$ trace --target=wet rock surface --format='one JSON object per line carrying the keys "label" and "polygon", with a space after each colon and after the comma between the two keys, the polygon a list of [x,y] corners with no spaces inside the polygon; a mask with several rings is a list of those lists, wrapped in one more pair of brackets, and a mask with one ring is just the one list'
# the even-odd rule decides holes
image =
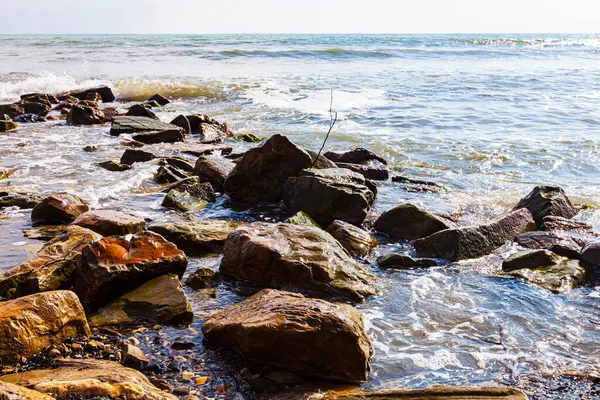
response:
{"label": "wet rock surface", "polygon": [[337,220],[330,224],[327,230],[351,255],[358,256],[366,256],[372,248],[378,245],[378,241],[367,232],[351,224]]}
{"label": "wet rock surface", "polygon": [[91,210],[80,215],[74,220],[72,224],[87,228],[104,236],[121,235],[131,234],[143,231],[146,223],[145,219],[132,214],[114,210]]}
{"label": "wet rock surface", "polygon": [[403,204],[395,207],[390,210],[383,213],[376,221],[374,227],[379,231],[385,233],[394,238],[412,240],[422,238],[443,230],[453,227],[453,225],[439,217],[434,215],[411,204]]}
{"label": "wet rock surface", "polygon": [[180,131],[179,127],[150,118],[135,116],[116,116],[113,121],[110,131],[111,136],[118,136],[122,134],[143,132],[162,131]]}
{"label": "wet rock surface", "polygon": [[384,268],[398,269],[421,268],[427,268],[432,267],[440,265],[436,260],[427,258],[415,259],[407,255],[401,254],[388,254],[377,258],[377,263],[379,267]]}
{"label": "wet rock surface", "polygon": [[96,108],[91,107],[82,105],[74,105],[70,110],[67,116],[67,123],[74,125],[85,125],[104,124],[104,115],[101,111]]}
{"label": "wet rock surface", "polygon": [[228,175],[234,168],[235,164],[226,158],[210,155],[208,156],[202,156],[197,159],[193,173],[196,176],[200,177],[201,181],[210,183],[216,192],[223,192],[225,181]]}
{"label": "wet rock surface", "polygon": [[207,254],[221,251],[229,234],[234,231],[237,224],[228,221],[212,220],[201,221],[153,224],[148,227],[148,229],[161,235],[169,241],[175,244],[188,255],[193,256],[202,256]]}
{"label": "wet rock surface", "polygon": [[41,225],[67,224],[73,221],[81,214],[89,210],[89,206],[80,198],[74,195],[65,193],[53,194],[42,199],[33,209],[31,215],[32,222],[34,226]]}
{"label": "wet rock surface", "polygon": [[523,208],[527,208],[531,213],[538,227],[542,225],[546,216],[555,216],[569,219],[575,216],[577,212],[564,192],[560,187],[552,186],[536,186],[527,196],[520,200],[514,209],[517,210]]}
{"label": "wet rock surface", "polygon": [[163,201],[161,206],[172,208],[176,208],[183,211],[198,211],[204,208],[210,202],[214,202],[216,198],[212,185],[206,182],[204,183],[192,183],[180,185],[170,190]]}

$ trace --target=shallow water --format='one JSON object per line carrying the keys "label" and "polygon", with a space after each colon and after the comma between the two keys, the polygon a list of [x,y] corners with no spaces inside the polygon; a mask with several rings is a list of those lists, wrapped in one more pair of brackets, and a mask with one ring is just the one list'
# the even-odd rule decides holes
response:
{"label": "shallow water", "polygon": [[[178,99],[158,114],[166,122],[179,113],[202,112],[228,122],[236,133],[248,132],[264,137],[276,133],[285,134],[304,147],[317,151],[328,128],[330,94],[333,89],[333,107],[339,118],[327,145],[329,151],[361,146],[382,154],[404,175],[438,182],[446,188],[438,193],[411,192],[394,183],[383,183],[373,214],[378,214],[401,202],[411,202],[441,213],[463,212],[460,224],[481,223],[505,213],[537,183],[560,184],[574,201],[594,206],[600,204],[600,36],[356,36],[271,36],[225,35],[221,36],[0,36],[0,102],[14,101],[24,92],[57,92],[81,86],[111,84],[122,101],[140,101],[157,92]],[[500,270],[501,255],[515,250],[508,245],[490,257],[427,270],[379,272],[379,294],[361,305],[375,349],[369,387],[420,387],[435,383],[502,383],[524,376],[565,370],[596,371],[600,340],[600,290],[589,286],[565,295],[555,295],[516,279],[493,276]],[[43,124],[23,125],[18,131],[0,136],[0,168],[19,168],[6,183],[43,192],[68,191],[82,196],[95,207],[119,208],[157,221],[185,217],[161,209],[162,196],[150,179],[157,167],[154,163],[137,164],[133,170],[117,173],[100,170],[95,163],[122,155],[121,139],[108,136],[108,127],[67,127],[62,120]],[[22,229],[28,227],[28,211],[6,210],[0,222],[0,269],[8,269],[36,250],[41,243],[22,237]],[[197,215],[202,217],[279,220],[281,211],[269,208],[238,212],[229,209],[225,198]],[[192,327],[198,330],[205,315],[240,298],[224,286],[215,300],[189,291],[198,318]],[[584,211],[576,218],[600,226],[600,213],[594,209]],[[380,245],[377,254],[410,247],[404,242]],[[218,258],[192,261],[189,272],[202,264],[218,269]],[[100,152],[84,153],[82,148],[90,143],[102,146]],[[248,146],[233,142],[236,151]]]}

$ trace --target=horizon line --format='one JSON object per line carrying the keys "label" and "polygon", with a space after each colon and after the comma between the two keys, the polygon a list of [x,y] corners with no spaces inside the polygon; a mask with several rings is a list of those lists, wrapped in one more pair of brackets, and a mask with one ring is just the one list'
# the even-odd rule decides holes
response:
{"label": "horizon line", "polygon": [[105,33],[98,32],[94,33],[90,32],[63,33],[59,32],[55,33],[4,33],[0,32],[0,36],[17,35],[110,35],[129,35],[133,36],[152,35],[216,35],[309,35],[538,35],[561,34],[584,35],[589,35],[600,34],[600,31],[590,32],[583,32],[563,31],[561,32],[254,32],[250,33],[246,32],[225,32],[193,33],[124,33],[115,32]]}

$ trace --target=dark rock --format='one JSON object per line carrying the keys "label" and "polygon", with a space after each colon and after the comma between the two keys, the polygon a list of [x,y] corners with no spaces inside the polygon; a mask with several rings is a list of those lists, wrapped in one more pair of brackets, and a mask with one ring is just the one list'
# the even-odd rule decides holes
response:
{"label": "dark rock", "polygon": [[321,225],[326,226],[335,220],[339,220],[358,225],[362,224],[366,217],[375,198],[374,193],[366,186],[364,177],[347,169],[333,168],[329,169],[314,169],[301,171],[296,178],[290,178],[285,184],[283,196],[283,200],[289,212],[294,214],[301,210],[306,213]]}
{"label": "dark rock", "polygon": [[186,350],[190,350],[194,348],[196,344],[192,342],[183,342],[175,341],[171,346],[172,349],[178,351]]}
{"label": "dark rock", "polygon": [[445,220],[411,204],[401,204],[382,214],[376,221],[374,226],[377,231],[385,233],[394,238],[401,239],[412,240],[422,238],[445,229],[451,228],[452,224]]}
{"label": "dark rock", "polygon": [[221,281],[221,275],[217,272],[211,269],[207,268],[199,268],[193,273],[185,280],[185,284],[190,287],[197,290],[207,288],[211,286],[217,282]]}
{"label": "dark rock", "polygon": [[47,121],[46,117],[40,116],[36,114],[21,114],[23,115],[16,116],[13,120],[14,122],[21,123],[32,123],[45,122]]}
{"label": "dark rock", "polygon": [[147,144],[168,143],[182,142],[185,141],[185,135],[183,131],[179,128],[175,129],[158,131],[150,131],[137,134],[133,136],[134,140]]}
{"label": "dark rock", "polygon": [[327,230],[350,254],[356,256],[366,256],[373,247],[377,246],[378,243],[376,239],[372,237],[369,233],[355,226],[343,221],[336,220],[330,224]]}
{"label": "dark rock", "polygon": [[593,266],[598,267],[600,266],[600,239],[596,239],[589,242],[582,248],[581,253],[581,260]]}
{"label": "dark rock", "polygon": [[149,364],[149,361],[142,350],[138,347],[128,343],[124,343],[122,350],[122,363],[124,366],[140,370],[145,366]]}
{"label": "dark rock", "polygon": [[233,136],[226,123],[221,123],[212,118],[205,114],[195,114],[186,116],[190,124],[191,132],[194,134],[202,134],[203,128],[202,124],[208,126],[212,125],[215,130],[226,136]]}
{"label": "dark rock", "polygon": [[556,216],[547,216],[543,218],[543,222],[541,228],[542,230],[551,231],[567,231],[585,234],[597,235],[593,230],[592,226],[588,224],[583,222],[575,221],[565,218]]}
{"label": "dark rock", "polygon": [[160,184],[173,183],[177,182],[181,179],[187,178],[187,175],[176,168],[169,166],[161,166],[157,171],[154,176],[155,181]]}
{"label": "dark rock", "polygon": [[525,198],[521,199],[514,209],[515,210],[526,208],[530,211],[538,227],[542,225],[546,216],[554,216],[563,217],[569,219],[573,217],[577,214],[577,210],[573,206],[562,189],[556,186],[536,186]]}
{"label": "dark rock", "polygon": [[248,358],[302,374],[350,382],[360,382],[367,380],[372,352],[371,343],[365,331],[361,312],[347,305],[335,304],[322,300],[306,298],[299,294],[266,289],[239,303],[212,315],[202,326],[204,338],[210,343],[232,348]]}
{"label": "dark rock", "polygon": [[61,101],[70,96],[74,97],[80,100],[85,100],[89,93],[97,92],[100,95],[103,102],[112,102],[116,99],[112,91],[109,87],[104,86],[100,87],[87,89],[80,89],[62,93],[56,96]]}
{"label": "dark rock", "polygon": [[146,223],[145,219],[128,213],[112,210],[94,210],[83,213],[74,220],[72,224],[87,228],[104,236],[121,235],[125,235],[143,231]]}
{"label": "dark rock", "polygon": [[46,104],[33,102],[29,102],[21,100],[21,101],[17,103],[24,110],[24,114],[35,114],[41,117],[46,117],[51,110],[51,106]]}
{"label": "dark rock", "polygon": [[153,112],[148,108],[144,105],[140,104],[136,104],[132,106],[131,106],[128,111],[125,115],[127,116],[131,116],[144,117],[151,118],[156,120],[160,120],[159,119],[154,112]]}
{"label": "dark rock", "polygon": [[536,250],[529,250],[516,253],[505,259],[502,265],[503,271],[508,272],[524,268],[532,269],[541,268],[548,266],[557,264],[562,258],[548,250],[542,249],[538,249]]}
{"label": "dark rock", "polygon": [[91,92],[87,93],[84,100],[82,101],[91,101],[96,103],[97,104],[101,103],[102,101],[102,97],[100,93],[96,92]]}
{"label": "dark rock", "polygon": [[0,208],[11,207],[16,206],[23,209],[30,209],[35,207],[42,199],[40,195],[36,193],[32,193],[15,190],[6,190],[6,188],[0,188]]}
{"label": "dark rock", "polygon": [[163,201],[162,206],[170,208],[176,208],[185,211],[198,211],[204,208],[208,202],[215,202],[215,193],[212,187],[209,183],[198,183],[194,184],[182,185],[177,188],[171,189]]}
{"label": "dark rock", "polygon": [[194,144],[194,145],[186,147],[182,149],[182,153],[191,155],[197,157],[218,153],[222,155],[226,155],[231,153],[233,147],[220,144]]}
{"label": "dark rock", "polygon": [[219,125],[202,123],[200,126],[201,143],[219,143],[231,136],[231,133],[227,130],[222,129]]}
{"label": "dark rock", "polygon": [[118,135],[123,134],[158,131],[180,131],[179,127],[150,118],[145,117],[127,116],[118,116],[114,118],[111,127],[110,134],[114,136],[120,136]]}
{"label": "dark rock", "polygon": [[166,239],[176,245],[188,255],[192,256],[199,257],[212,253],[217,253],[221,251],[229,234],[235,229],[236,224],[228,221],[214,220],[205,220],[203,221],[168,223],[154,224],[149,226],[148,229],[161,235]]}
{"label": "dark rock", "polygon": [[3,120],[5,115],[12,119],[20,115],[25,114],[25,110],[21,104],[3,104],[5,105],[0,105],[0,116]]}
{"label": "dark rock", "polygon": [[120,161],[121,164],[132,165],[137,162],[145,162],[150,161],[156,158],[154,154],[142,150],[132,149],[126,149],[121,158]]}
{"label": "dark rock", "polygon": [[530,213],[527,209],[519,209],[496,221],[481,226],[454,228],[440,231],[425,238],[416,240],[414,244],[416,250],[421,255],[455,261],[465,259],[481,257],[490,253],[501,246],[506,242],[527,231],[535,230],[534,222]]}
{"label": "dark rock", "polygon": [[419,268],[427,268],[437,266],[439,265],[437,261],[433,259],[424,258],[418,259],[413,259],[412,257],[402,254],[388,254],[377,258],[377,263],[379,267],[384,268],[398,269]]}
{"label": "dark rock", "polygon": [[169,165],[178,169],[186,172],[191,173],[194,171],[194,166],[186,160],[182,158],[178,157],[165,157],[161,160],[163,161],[168,165]]}
{"label": "dark rock", "polygon": [[348,163],[353,164],[361,164],[365,163],[369,161],[377,161],[387,166],[387,161],[383,158],[368,150],[363,148],[356,148],[344,153],[326,152],[324,156],[334,162]]}
{"label": "dark rock", "polygon": [[44,225],[48,225],[67,224],[75,220],[81,214],[89,210],[89,206],[80,198],[74,195],[63,193],[56,193],[48,196],[41,200],[33,209],[31,215],[33,226]]}
{"label": "dark rock", "polygon": [[150,102],[154,101],[160,105],[161,106],[163,106],[169,104],[170,102],[168,99],[163,96],[159,94],[155,94],[148,99],[148,102]]}
{"label": "dark rock", "polygon": [[83,125],[104,124],[104,115],[101,111],[96,108],[80,105],[74,105],[69,112],[67,118],[67,123],[74,125]]}
{"label": "dark rock", "polygon": [[143,147],[146,145],[143,143],[138,141],[132,140],[124,140],[120,142],[121,147],[122,146],[129,147]]}
{"label": "dark rock", "polygon": [[340,163],[336,163],[337,167],[341,168],[345,168],[362,175],[367,179],[384,181],[389,179],[389,170],[383,165],[366,165],[360,164]]}
{"label": "dark rock", "polygon": [[574,240],[574,237],[565,232],[557,231],[536,231],[532,232],[528,232],[520,235],[515,238],[515,242],[521,246],[528,249],[546,249],[561,256],[573,259],[579,259],[579,255],[582,244],[578,243]]}
{"label": "dark rock", "polygon": [[112,172],[120,172],[132,169],[131,165],[117,163],[117,162],[110,160],[108,161],[98,163],[98,166]]}
{"label": "dark rock", "polygon": [[361,301],[366,297],[375,293],[373,285],[374,277],[368,269],[351,258],[344,248],[328,233],[318,228],[281,223],[277,224],[253,223],[239,228],[229,235],[225,244],[220,270],[224,275],[250,282],[260,287],[291,288],[301,290],[314,295],[345,298],[354,301]]}
{"label": "dark rock", "polygon": [[106,107],[101,110],[99,110],[103,113],[105,122],[110,122],[114,121],[114,118],[120,115],[117,109],[116,109],[112,107]]}
{"label": "dark rock", "polygon": [[224,184],[228,175],[233,169],[235,165],[233,162],[222,157],[208,155],[210,156],[202,156],[197,159],[193,173],[196,176],[200,177],[201,181],[210,183],[216,192],[224,192]]}
{"label": "dark rock", "polygon": [[17,123],[11,120],[3,119],[5,120],[0,120],[0,133],[3,133],[11,131],[17,129],[18,127]]}
{"label": "dark rock", "polygon": [[179,115],[169,123],[176,126],[177,126],[183,129],[186,135],[187,134],[191,134],[191,129],[189,121],[184,115]]}
{"label": "dark rock", "polygon": [[57,104],[60,102],[59,101],[54,95],[50,94],[35,93],[31,93],[29,94],[25,94],[20,96],[21,100],[24,100],[32,102],[43,103],[49,105],[53,104]]}
{"label": "dark rock", "polygon": [[96,145],[87,145],[89,146],[85,146],[83,149],[84,152],[96,152],[100,150],[100,146]]}

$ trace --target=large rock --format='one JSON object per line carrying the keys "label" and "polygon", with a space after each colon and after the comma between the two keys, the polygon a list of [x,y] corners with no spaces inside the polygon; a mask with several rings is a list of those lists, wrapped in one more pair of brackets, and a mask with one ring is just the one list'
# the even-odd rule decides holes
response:
{"label": "large rock", "polygon": [[3,104],[5,105],[0,105],[0,118],[4,119],[5,115],[12,119],[13,118],[20,115],[25,114],[25,111],[22,105],[23,104]]}
{"label": "large rock", "polygon": [[579,259],[580,250],[582,246],[577,240],[576,236],[573,236],[565,232],[557,231],[535,231],[533,232],[528,232],[520,235],[515,238],[515,242],[527,249],[546,249],[559,255],[573,259]]}
{"label": "large rock", "polygon": [[89,94],[95,92],[99,94],[103,102],[112,102],[116,99],[111,89],[105,86],[100,87],[85,89],[80,89],[64,92],[56,96],[61,101],[71,96],[80,100],[86,100]]}
{"label": "large rock", "polygon": [[194,183],[179,185],[168,192],[162,203],[162,206],[170,208],[176,208],[183,211],[198,211],[206,207],[209,202],[214,202],[216,198],[213,188],[210,183],[205,182],[203,183]]}
{"label": "large rock", "polygon": [[167,241],[161,236],[152,232],[141,232],[131,236],[116,236],[106,237],[87,246],[83,249],[75,289],[83,304],[92,308],[102,306],[119,296],[158,276],[168,274],[175,274],[181,277],[185,271],[188,261],[184,253],[173,244]]}
{"label": "large rock", "polygon": [[302,211],[308,214],[319,224],[326,226],[335,220],[339,220],[358,225],[362,224],[366,217],[375,198],[374,192],[367,186],[363,176],[346,169],[333,168],[327,169],[302,170],[296,178],[291,178],[285,183],[283,198],[285,204],[291,214]]}
{"label": "large rock", "polygon": [[159,119],[154,112],[152,112],[149,108],[142,104],[136,104],[132,106],[131,106],[128,111],[125,115],[128,116],[136,116],[150,118],[157,120],[159,120]]}
{"label": "large rock", "polygon": [[122,156],[121,155],[120,163],[126,165],[132,165],[137,162],[147,162],[152,160],[156,158],[154,154],[142,150],[134,149],[126,149]]}
{"label": "large rock", "polygon": [[146,283],[131,292],[124,295],[107,305],[92,316],[89,321],[90,326],[94,327],[110,325],[131,324],[146,322],[175,325],[189,325],[193,319],[193,312],[177,275],[171,274],[161,276]]}
{"label": "large rock", "polygon": [[23,108],[25,114],[33,114],[42,117],[46,117],[51,110],[51,106],[43,103],[31,102],[22,100],[17,103],[18,105]]}
{"label": "large rock", "polygon": [[157,131],[165,131],[178,130],[182,129],[177,126],[162,122],[151,118],[131,116],[115,116],[111,126],[110,134],[114,136],[118,136],[122,134]]}
{"label": "large rock", "polygon": [[221,123],[205,114],[195,114],[186,116],[191,128],[191,133],[202,135],[201,140],[208,143],[213,142],[218,142],[228,137],[234,136],[233,134],[229,129],[226,123]]}
{"label": "large rock", "polygon": [[0,381],[0,400],[55,400],[54,397],[50,396],[34,390],[28,389],[22,386],[6,382]]}
{"label": "large rock", "polygon": [[375,293],[373,275],[368,269],[352,259],[342,246],[328,233],[318,228],[282,223],[276,224],[254,223],[239,228],[228,236],[220,269],[223,274],[253,283],[261,287],[297,289],[317,296],[339,297],[361,302],[366,297]]}
{"label": "large rock", "polygon": [[113,210],[93,210],[82,214],[74,220],[72,224],[87,228],[104,236],[121,235],[131,234],[143,231],[145,226],[145,219],[132,214]]}
{"label": "large rock", "polygon": [[336,220],[330,224],[327,230],[349,253],[355,256],[366,256],[373,247],[377,246],[378,243],[376,239],[372,237],[369,233],[355,226],[343,221]]}
{"label": "large rock", "polygon": [[32,209],[31,218],[34,226],[41,225],[52,225],[67,224],[75,220],[81,214],[89,210],[89,206],[80,198],[74,195],[63,193],[58,193],[47,196],[43,199]]}
{"label": "large rock", "polygon": [[65,359],[56,361],[56,368],[43,370],[35,370],[8,375],[0,377],[0,381],[12,383],[17,383],[30,389],[46,393],[56,398],[80,398],[84,399],[91,398],[105,398],[135,400],[178,400],[175,396],[164,392],[152,385],[142,373],[122,366],[117,362],[101,360],[83,360]]}
{"label": "large rock", "polygon": [[133,136],[133,139],[142,143],[148,144],[167,143],[172,143],[181,142],[185,141],[185,134],[183,130],[176,126],[176,129],[170,129],[155,131],[149,131],[137,134]]}
{"label": "large rock", "polygon": [[248,358],[303,374],[351,382],[361,382],[367,380],[372,352],[371,343],[364,329],[361,312],[347,305],[330,303],[323,300],[306,298],[299,294],[273,290],[264,290],[239,303],[213,315],[202,326],[204,337],[208,342],[232,348]]}
{"label": "large rock", "polygon": [[[306,151],[297,146],[286,137],[281,135],[274,135],[260,146],[247,151],[229,174],[225,182],[225,191],[232,199],[251,203],[264,202],[279,202],[282,198],[284,185],[289,178],[298,175],[303,169],[308,168],[312,165],[314,157]],[[320,157],[314,168],[333,168],[335,164]]]}
{"label": "large rock", "polygon": [[597,236],[593,229],[591,225],[586,223],[552,215],[547,215],[549,216],[544,217],[541,229],[548,231],[566,231],[578,233],[584,235],[588,235]]}
{"label": "large rock", "polygon": [[379,156],[372,152],[366,149],[362,148],[356,148],[351,150],[344,153],[327,152],[323,155],[327,158],[337,163],[364,164],[368,163],[370,161],[376,161],[381,163],[387,166],[387,161],[383,157]]}
{"label": "large rock", "polygon": [[221,251],[229,234],[235,230],[236,224],[230,221],[210,220],[203,221],[170,223],[166,223],[150,225],[148,229],[159,234],[185,252],[188,256],[202,256],[211,253],[217,253]]}
{"label": "large rock", "polygon": [[512,240],[518,235],[528,231],[535,230],[535,224],[530,212],[526,209],[519,209],[498,220],[485,225],[448,229],[435,233],[425,238],[416,240],[414,244],[416,250],[421,255],[455,261],[465,259],[481,257],[490,253],[508,241]]}
{"label": "large rock", "polygon": [[562,189],[556,186],[537,186],[515,206],[514,211],[525,207],[530,211],[538,227],[543,224],[544,217],[549,216],[555,216],[567,218],[572,218],[577,214],[577,210],[573,206]]}
{"label": "large rock", "polygon": [[197,159],[193,173],[196,176],[200,177],[201,181],[210,183],[216,192],[224,192],[224,184],[228,174],[232,171],[235,166],[233,162],[223,157],[209,155],[207,156],[202,156]]}
{"label": "large rock", "polygon": [[25,100],[31,102],[43,103],[48,105],[57,104],[59,103],[59,101],[55,96],[51,94],[39,93],[30,93],[19,96],[21,100]]}
{"label": "large rock", "polygon": [[180,115],[173,119],[170,123],[170,124],[181,127],[185,132],[187,134],[191,134],[191,129],[189,121],[184,115]]}
{"label": "large rock", "polygon": [[0,274],[0,296],[11,298],[41,292],[56,290],[62,287],[73,274],[77,267],[77,263],[81,256],[81,251],[86,245],[102,238],[102,236],[80,226],[69,226],[59,235],[44,245],[38,253],[16,266]]}
{"label": "large rock", "polygon": [[68,291],[53,291],[40,293],[0,303],[0,363],[5,364],[20,361],[22,357],[29,357],[34,355],[53,344],[59,344],[69,337],[78,337],[89,336],[90,331],[84,311],[75,293]]}
{"label": "large rock", "polygon": [[341,163],[336,163],[337,167],[349,169],[364,176],[367,179],[384,181],[389,179],[390,174],[388,169],[385,165],[381,164],[374,163],[370,164],[361,164]]}
{"label": "large rock", "polygon": [[67,123],[74,125],[83,125],[104,124],[104,115],[101,111],[96,108],[91,107],[82,105],[74,105],[69,112],[67,116]]}
{"label": "large rock", "polygon": [[386,233],[393,238],[411,240],[422,238],[432,234],[453,227],[447,221],[411,204],[401,204],[382,214],[376,221],[374,226],[380,232]]}

